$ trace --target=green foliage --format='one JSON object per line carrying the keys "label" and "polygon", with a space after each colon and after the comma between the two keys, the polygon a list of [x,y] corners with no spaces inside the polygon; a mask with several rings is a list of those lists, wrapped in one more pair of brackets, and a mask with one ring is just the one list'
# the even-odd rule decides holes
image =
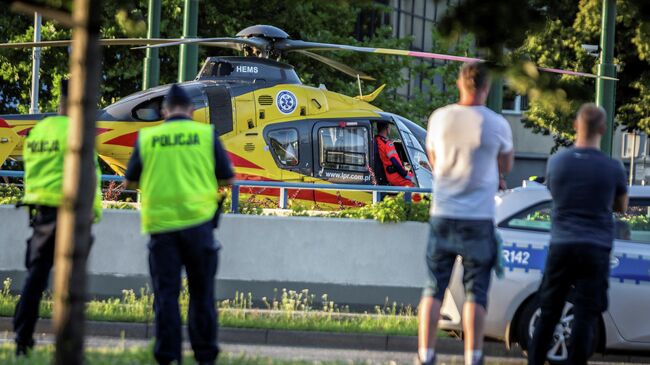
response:
{"label": "green foliage", "polygon": [[[650,9],[646,2],[634,0],[617,0],[615,62],[620,68],[616,91],[616,119],[628,130],[641,130],[650,132],[650,22]],[[599,44],[601,25],[602,0],[582,0],[578,2],[563,3],[564,13],[549,10],[549,20],[542,31],[528,31],[526,39],[516,53],[517,57],[527,56],[539,66],[595,72],[598,59],[587,54],[582,48],[581,44]],[[523,122],[535,132],[553,135],[557,146],[570,144],[574,137],[572,123],[579,105],[595,99],[595,85],[593,79],[566,76],[562,77],[521,72],[521,67],[518,72],[510,73],[511,86],[521,93],[528,93],[531,101]]]}
{"label": "green foliage", "polygon": [[630,230],[641,231],[650,231],[650,217],[643,215],[621,215],[617,218],[628,224]]}
{"label": "green foliage", "polygon": [[415,221],[424,222],[429,220],[429,201],[424,199],[420,202],[416,202],[408,203],[404,201],[403,192],[395,196],[391,196],[387,197],[382,201],[378,203],[358,208],[353,208],[333,213],[332,216],[340,218],[373,219],[383,223],[390,222]]}
{"label": "green foliage", "polygon": [[4,184],[0,184],[0,205],[7,204],[15,204],[19,202],[22,198],[24,193],[22,189],[14,185]]}
{"label": "green foliage", "polygon": [[442,33],[447,36],[456,34],[469,32],[476,35],[477,44],[481,47],[489,50],[489,58],[496,61],[501,61],[505,48],[514,48],[520,45],[529,31],[543,27],[545,22],[543,6],[548,5],[546,0],[543,4],[535,4],[535,1],[519,1],[515,7],[511,0],[491,0],[489,4],[482,0],[464,0],[454,7],[441,19],[439,26]]}
{"label": "green foliage", "polygon": [[[401,306],[396,303],[389,303],[387,298],[385,306],[376,306],[373,313],[352,314],[347,306],[340,306],[330,299],[326,293],[318,299],[306,289],[301,291],[282,289],[279,293],[276,289],[273,299],[265,297],[254,301],[252,293],[237,292],[234,298],[217,303],[220,315],[220,326],[239,328],[255,328],[356,333],[367,333],[401,335],[415,335],[417,331],[417,318],[413,309],[409,306]],[[111,298],[103,300],[92,300],[86,304],[86,319],[94,321],[130,322],[147,323],[153,322],[153,296],[148,288],[142,288],[137,295],[133,290],[124,290],[121,298]],[[12,316],[19,297],[11,294],[11,279],[6,279],[0,294],[0,316]],[[183,321],[187,320],[187,310],[189,306],[189,292],[187,281],[184,280],[179,302]],[[47,293],[41,303],[40,312],[41,317],[49,318],[52,314],[52,297]],[[261,303],[261,308],[254,304]]]}

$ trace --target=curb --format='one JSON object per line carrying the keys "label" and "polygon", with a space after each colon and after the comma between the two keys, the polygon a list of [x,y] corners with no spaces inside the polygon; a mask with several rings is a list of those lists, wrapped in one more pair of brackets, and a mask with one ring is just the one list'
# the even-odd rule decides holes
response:
{"label": "curb", "polygon": [[[308,347],[355,350],[403,352],[417,353],[417,336],[407,336],[335,333],[325,332],[264,329],[240,328],[227,328],[219,327],[219,341],[223,343],[297,347]],[[142,340],[153,338],[155,331],[153,324],[148,323],[110,322],[86,321],[86,336],[111,337]],[[520,348],[508,350],[503,343],[494,341],[485,341],[484,346],[484,354],[489,357],[526,358]],[[650,357],[633,354],[595,354],[591,360],[598,361],[642,363],[650,363]],[[436,351],[441,354],[459,355],[464,353],[463,342],[457,339],[447,338],[440,338],[437,342]],[[53,334],[51,319],[40,319],[37,324],[35,333]],[[12,318],[6,317],[0,317],[0,331],[13,332]],[[183,326],[184,338],[188,338],[186,326]]]}

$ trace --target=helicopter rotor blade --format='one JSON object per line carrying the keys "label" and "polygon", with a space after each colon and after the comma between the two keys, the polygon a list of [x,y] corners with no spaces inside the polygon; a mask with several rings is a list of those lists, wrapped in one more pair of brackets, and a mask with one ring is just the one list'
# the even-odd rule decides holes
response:
{"label": "helicopter rotor blade", "polygon": [[[309,42],[298,40],[285,39],[275,44],[276,49],[286,52],[311,50],[312,51],[338,51],[336,50],[347,51],[391,55],[415,57],[420,58],[462,62],[481,62],[486,61],[479,58],[458,56],[443,54],[403,50],[382,48],[376,48],[313,42]],[[606,76],[601,76],[589,73],[567,70],[541,67],[537,67],[540,71],[559,74],[592,78],[600,78],[610,80],[619,80],[615,78]]]}
{"label": "helicopter rotor blade", "polygon": [[374,78],[366,74],[340,62],[327,57],[304,50],[299,50],[295,52],[297,52],[304,55],[314,59],[327,65],[341,72],[354,78],[358,77],[363,80],[370,81],[374,81]]}
{"label": "helicopter rotor blade", "polygon": [[[178,39],[169,39],[153,38],[149,39],[145,38],[119,38],[117,39],[102,39],[99,41],[100,45],[107,46],[130,46],[137,45],[160,44],[168,43],[178,41]],[[61,47],[70,46],[73,42],[70,40],[56,40],[52,41],[30,42],[8,43],[0,43],[0,49],[5,48],[29,48],[42,47],[40,48],[49,47]]]}
{"label": "helicopter rotor blade", "polygon": [[253,37],[249,38],[215,37],[217,38],[196,38],[176,40],[162,44],[156,44],[136,47],[132,48],[134,49],[158,48],[188,44],[199,44],[219,47],[219,44],[226,44],[225,48],[233,48],[232,44],[239,45],[246,45],[260,49],[266,49],[269,43],[264,39]]}

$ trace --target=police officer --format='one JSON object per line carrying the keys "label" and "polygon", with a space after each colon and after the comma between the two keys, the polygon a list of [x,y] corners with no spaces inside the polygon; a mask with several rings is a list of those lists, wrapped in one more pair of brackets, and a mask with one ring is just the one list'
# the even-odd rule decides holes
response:
{"label": "police officer", "polygon": [[217,316],[214,300],[214,284],[217,268],[219,244],[213,238],[213,219],[218,207],[218,186],[230,185],[234,176],[229,159],[219,140],[218,135],[212,126],[192,121],[191,117],[193,109],[191,99],[179,86],[173,84],[163,102],[163,114],[166,120],[163,124],[141,130],[126,172],[127,185],[132,186],[139,184],[141,191],[141,222],[143,232],[151,235],[149,246],[149,258],[150,272],[155,297],[154,306],[156,325],[156,339],[154,355],[159,364],[181,363],[182,354],[181,319],[178,300],[181,287],[181,268],[185,267],[189,286],[190,302],[188,317],[188,329],[195,358],[199,364],[213,364],[218,354],[217,337]]}
{"label": "police officer", "polygon": [[412,181],[412,174],[405,169],[399,156],[394,146],[393,141],[388,138],[390,131],[390,126],[388,123],[380,122],[377,126],[378,133],[375,139],[378,148],[379,156],[383,166],[386,177],[390,185],[395,186],[415,187]]}
{"label": "police officer", "polygon": [[[16,356],[26,355],[34,345],[33,334],[38,315],[41,297],[47,286],[50,272],[54,262],[57,211],[62,202],[63,194],[64,159],[67,148],[68,130],[69,120],[66,114],[67,80],[62,80],[59,110],[59,115],[46,118],[36,124],[24,141],[24,158],[25,174],[24,179],[25,193],[21,204],[30,207],[30,224],[33,229],[33,234],[28,240],[25,261],[27,275],[19,301],[16,306],[13,324],[16,344]],[[95,219],[101,217],[101,207],[100,172],[97,164],[98,187],[94,205]]]}

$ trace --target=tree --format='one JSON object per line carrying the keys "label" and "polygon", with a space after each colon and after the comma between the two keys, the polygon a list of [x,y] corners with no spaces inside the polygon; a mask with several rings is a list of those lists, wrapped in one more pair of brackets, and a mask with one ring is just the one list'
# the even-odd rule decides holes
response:
{"label": "tree", "polygon": [[[478,5],[479,0],[466,0],[442,22],[444,34],[450,34],[461,26],[483,36],[477,36],[477,42],[479,46],[490,50],[493,60],[505,66],[510,87],[523,94],[527,94],[531,101],[523,121],[526,126],[539,133],[551,134],[557,145],[568,145],[574,137],[572,126],[574,114],[580,104],[595,99],[594,80],[579,77],[550,75],[538,72],[528,61],[533,62],[539,66],[590,72],[596,73],[597,59],[582,49],[581,44],[599,44],[601,23],[601,0],[530,0],[519,3],[517,7],[512,7],[511,2],[504,0],[491,1],[489,10]],[[642,130],[650,132],[650,54],[650,2],[643,0],[618,0],[617,5],[615,57],[619,70],[616,93],[617,121],[627,130]],[[500,53],[505,47],[515,50],[510,54]],[[488,20],[494,18],[497,13],[500,21],[495,24]],[[506,7],[512,9],[512,13],[504,13]]]}
{"label": "tree", "polygon": [[95,173],[95,131],[96,105],[99,92],[101,53],[99,42],[101,17],[93,9],[101,8],[102,0],[75,0],[72,12],[75,26],[72,31],[73,51],[70,60],[70,69],[71,73],[68,106],[70,120],[69,129],[68,147],[65,159],[65,176],[63,184],[63,202],[58,212],[55,252],[54,309],[53,316],[56,335],[55,365],[79,365],[84,363],[84,328],[86,296],[86,265],[91,243],[91,220],[97,184]]}
{"label": "tree", "polygon": [[[650,57],[650,9],[642,2],[619,0],[617,4],[615,62],[619,65],[618,80],[616,90],[616,120],[627,130],[639,130],[650,131],[650,73],[648,69]],[[601,7],[601,2],[597,0],[582,0],[571,9],[572,17],[565,16],[551,19],[543,31],[529,34],[525,42],[518,52],[528,54],[533,61],[542,66],[551,67],[580,69],[594,72],[598,60],[582,49],[581,44],[599,44]],[[557,145],[569,145],[574,137],[572,126],[575,111],[581,103],[591,101],[595,99],[594,81],[582,78],[563,77],[561,89],[567,91],[566,96],[553,105],[542,98],[532,98],[529,111],[525,114],[524,123],[536,131],[553,135]],[[515,87],[522,91],[526,90],[515,80]],[[534,93],[539,92],[539,88],[528,88]]]}

